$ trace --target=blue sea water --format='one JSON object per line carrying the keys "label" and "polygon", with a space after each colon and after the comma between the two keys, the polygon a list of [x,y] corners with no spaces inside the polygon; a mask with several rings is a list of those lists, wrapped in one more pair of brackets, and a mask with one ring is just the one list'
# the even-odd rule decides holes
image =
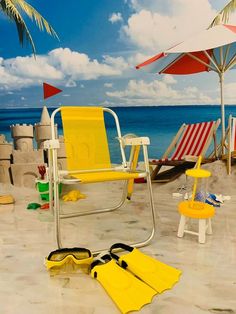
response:
{"label": "blue sea water", "polygon": [[[121,125],[122,135],[129,133],[133,133],[140,136],[147,136],[150,138],[151,144],[149,148],[149,158],[160,158],[170,143],[174,135],[175,135],[182,123],[195,123],[205,121],[215,120],[221,117],[220,106],[216,105],[197,105],[195,106],[167,106],[145,107],[118,107],[112,108],[118,115]],[[10,133],[10,125],[15,124],[33,124],[39,122],[42,110],[42,108],[16,108],[14,109],[0,109],[0,132],[6,135],[8,141],[12,141]],[[113,140],[116,136],[114,125],[111,120],[106,117],[106,121],[108,132],[109,141],[111,144],[111,155],[112,161],[116,162],[119,160],[118,153],[118,146],[113,144]],[[236,106],[225,106],[226,122],[230,113],[236,116]],[[59,119],[57,122],[59,126],[59,134],[61,131],[61,123]],[[220,138],[220,126],[217,133],[218,141]],[[49,108],[49,114],[55,109]]]}

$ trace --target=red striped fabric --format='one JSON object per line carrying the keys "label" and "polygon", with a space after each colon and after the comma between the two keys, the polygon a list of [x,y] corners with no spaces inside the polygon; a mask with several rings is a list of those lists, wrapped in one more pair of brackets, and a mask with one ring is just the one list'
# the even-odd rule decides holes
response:
{"label": "red striped fabric", "polygon": [[169,160],[183,160],[186,155],[197,156],[201,155],[202,152],[208,139],[210,133],[214,125],[213,121],[209,122],[205,122],[194,124],[187,125],[174,152]]}

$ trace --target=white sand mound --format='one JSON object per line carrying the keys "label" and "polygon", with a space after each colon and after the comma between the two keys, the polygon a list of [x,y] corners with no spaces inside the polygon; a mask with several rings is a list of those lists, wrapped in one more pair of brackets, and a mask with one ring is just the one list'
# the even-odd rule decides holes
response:
{"label": "white sand mound", "polygon": [[227,175],[226,163],[221,161],[222,160],[219,160],[212,163],[206,164],[201,167],[210,171],[211,171],[212,175],[209,179],[209,192],[217,194],[230,195],[236,194],[236,167],[234,166],[232,167],[232,171],[231,175]]}
{"label": "white sand mound", "polygon": [[[236,195],[236,165],[233,166],[231,175],[227,175],[226,163],[220,160],[211,163],[205,164],[201,166],[202,168],[211,171],[212,175],[208,180],[208,192],[215,194],[230,195]],[[186,175],[182,174],[181,176],[172,182],[164,184],[158,184],[158,189],[162,193],[166,193],[170,194],[178,192],[182,187],[186,186]]]}

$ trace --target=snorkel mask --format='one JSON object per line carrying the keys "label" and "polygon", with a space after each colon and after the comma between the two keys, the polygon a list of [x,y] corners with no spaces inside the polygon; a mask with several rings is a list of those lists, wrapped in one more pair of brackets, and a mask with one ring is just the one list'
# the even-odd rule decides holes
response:
{"label": "snorkel mask", "polygon": [[50,272],[56,274],[63,272],[65,273],[72,272],[76,272],[77,270],[81,270],[86,273],[89,273],[90,266],[93,260],[93,255],[92,257],[91,251],[85,248],[80,248],[74,247],[76,248],[65,248],[56,250],[51,252],[45,260],[45,265]]}

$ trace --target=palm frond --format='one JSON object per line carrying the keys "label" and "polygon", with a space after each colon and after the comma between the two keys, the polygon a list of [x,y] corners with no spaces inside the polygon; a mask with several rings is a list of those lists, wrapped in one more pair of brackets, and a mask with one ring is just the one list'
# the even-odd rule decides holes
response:
{"label": "palm frond", "polygon": [[236,10],[236,0],[231,0],[217,15],[213,20],[211,23],[209,27],[210,28],[219,24],[223,23],[227,23],[229,19],[231,13]]}
{"label": "palm frond", "polygon": [[16,7],[20,7],[25,14],[33,21],[35,22],[38,27],[41,31],[46,30],[47,33],[59,39],[57,34],[53,28],[52,27],[40,13],[24,0],[12,0],[12,1]]}
{"label": "palm frond", "polygon": [[22,46],[23,46],[24,42],[24,39],[29,42],[32,48],[34,56],[36,54],[36,50],[35,47],[34,42],[26,24],[22,16],[17,8],[11,0],[3,0],[5,1],[1,1],[1,8],[4,13],[8,16],[8,18],[14,21],[15,21],[18,33],[19,41]]}
{"label": "palm frond", "polygon": [[52,27],[41,14],[30,5],[24,0],[0,0],[0,8],[7,17],[15,22],[17,28],[19,41],[22,46],[23,46],[25,40],[31,44],[34,56],[36,53],[36,51],[33,39],[27,26],[21,13],[25,13],[37,26],[41,31],[46,30],[47,33],[55,37],[59,40],[59,39],[55,31]]}

